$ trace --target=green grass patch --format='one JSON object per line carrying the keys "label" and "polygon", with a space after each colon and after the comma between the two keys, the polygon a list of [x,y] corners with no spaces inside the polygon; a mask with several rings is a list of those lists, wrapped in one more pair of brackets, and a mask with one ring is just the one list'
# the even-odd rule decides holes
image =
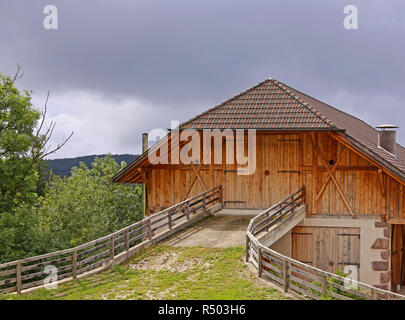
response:
{"label": "green grass patch", "polygon": [[138,254],[122,265],[117,265],[102,273],[80,280],[70,281],[60,285],[55,290],[40,289],[28,294],[18,295],[14,294],[0,295],[0,299],[25,299],[29,300],[44,299],[78,299],[82,300],[91,299],[206,299],[241,299],[289,299],[284,294],[258,280],[256,276],[250,273],[243,262],[244,248],[240,247],[221,249],[216,249],[196,247],[185,247],[178,248],[161,245],[143,251]]}

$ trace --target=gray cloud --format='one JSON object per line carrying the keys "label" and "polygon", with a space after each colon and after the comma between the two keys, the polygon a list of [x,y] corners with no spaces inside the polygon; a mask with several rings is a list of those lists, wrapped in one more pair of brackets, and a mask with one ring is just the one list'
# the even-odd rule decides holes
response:
{"label": "gray cloud", "polygon": [[[401,126],[400,141],[405,142],[404,106],[405,52],[405,4],[395,0],[331,1],[301,1],[297,0],[261,1],[175,1],[134,0],[128,1],[84,0],[3,0],[0,4],[0,72],[13,73],[17,62],[24,66],[25,77],[19,83],[19,87],[33,89],[36,102],[41,102],[47,89],[52,91],[51,117],[58,121],[56,138],[61,137],[73,126],[76,135],[70,146],[59,152],[57,157],[96,152],[139,152],[140,132],[156,127],[169,127],[171,119],[184,120],[271,76],[313,96],[360,117],[374,125],[384,122],[393,122]],[[43,9],[46,4],[55,4],[59,11],[59,30],[47,31],[42,27]],[[359,30],[348,31],[343,28],[343,9],[348,3],[359,7]]]}

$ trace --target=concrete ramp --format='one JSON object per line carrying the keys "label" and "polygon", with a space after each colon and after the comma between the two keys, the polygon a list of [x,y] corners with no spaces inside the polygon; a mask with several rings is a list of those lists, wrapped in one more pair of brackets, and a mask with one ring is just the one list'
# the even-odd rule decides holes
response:
{"label": "concrete ramp", "polygon": [[168,245],[180,247],[199,246],[211,248],[221,248],[241,246],[245,246],[246,240],[246,231],[250,221],[258,211],[237,210],[239,211],[225,209],[218,212],[212,217],[210,217],[190,227],[184,231],[174,235],[164,242],[164,243]]}

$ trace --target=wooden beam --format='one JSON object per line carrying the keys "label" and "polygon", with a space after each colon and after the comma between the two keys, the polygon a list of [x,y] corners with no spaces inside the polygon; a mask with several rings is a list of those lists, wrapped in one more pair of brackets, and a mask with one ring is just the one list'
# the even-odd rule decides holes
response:
{"label": "wooden beam", "polygon": [[188,186],[186,191],[183,197],[182,201],[186,200],[187,197],[191,190],[191,189],[193,186],[197,178],[198,177],[194,176],[189,186]]}
{"label": "wooden beam", "polygon": [[[337,166],[335,172],[341,171],[345,172],[350,171],[378,171],[378,168],[373,166]],[[313,171],[313,166],[304,166],[300,169],[303,171]],[[329,168],[327,168],[323,166],[318,166],[317,170],[320,171],[329,171]]]}
{"label": "wooden beam", "polygon": [[312,214],[316,214],[317,212],[317,204],[315,196],[317,194],[318,190],[318,155],[316,152],[315,148],[313,148],[312,151],[313,158],[312,169],[313,182],[312,185]]}
{"label": "wooden beam", "polygon": [[388,220],[387,200],[386,195],[387,194],[386,189],[386,184],[384,180],[384,174],[382,170],[380,169],[378,169],[378,176],[380,184],[381,189],[381,193],[384,200],[384,212],[382,216],[382,221],[384,222]]}
{"label": "wooden beam", "polygon": [[[341,187],[336,179],[332,173],[331,178],[341,197],[347,208],[352,216],[355,217],[355,214],[344,193]],[[320,157],[326,168],[327,166],[328,168],[328,164],[326,159],[319,147],[314,132],[311,132],[311,140],[315,149]]]}
{"label": "wooden beam", "polygon": [[389,176],[403,185],[405,185],[405,181],[404,181],[399,178],[394,174],[393,174],[388,170],[383,167],[370,157],[366,155],[351,145],[349,141],[344,137],[336,133],[332,132],[328,132],[332,137],[338,141],[343,144],[352,151],[364,159],[365,159],[380,169]]}
{"label": "wooden beam", "polygon": [[327,167],[327,169],[329,172],[328,176],[316,198],[316,202],[317,204],[320,198],[323,194],[329,182],[332,178],[332,175],[334,175],[334,173],[341,158],[345,150],[346,150],[344,145],[338,157],[338,158],[336,162],[331,169]]}
{"label": "wooden beam", "polygon": [[384,181],[383,172],[380,168],[378,171],[379,180],[381,185],[381,189],[382,195],[385,199],[386,196],[386,187]]}
{"label": "wooden beam", "polygon": [[401,225],[405,224],[405,219],[389,219],[387,222],[390,224],[403,224]]}
{"label": "wooden beam", "polygon": [[399,205],[398,209],[399,215],[400,217],[405,218],[403,215],[404,195],[404,186],[402,185],[400,185],[399,194]]}
{"label": "wooden beam", "polygon": [[150,183],[149,179],[147,179],[145,171],[142,171],[141,167],[136,170],[138,171],[143,182],[150,191]]}
{"label": "wooden beam", "polygon": [[194,165],[193,164],[192,168],[197,178],[202,186],[204,190],[204,192],[208,191],[208,190],[204,182],[199,173],[199,169],[198,172]]}
{"label": "wooden beam", "polygon": [[299,179],[300,179],[299,183],[300,187],[304,186],[304,175],[302,170],[304,162],[303,155],[304,157],[304,139],[305,137],[303,133],[299,133],[299,142],[298,140],[299,146],[299,165],[300,169],[299,170],[301,174],[300,175]]}

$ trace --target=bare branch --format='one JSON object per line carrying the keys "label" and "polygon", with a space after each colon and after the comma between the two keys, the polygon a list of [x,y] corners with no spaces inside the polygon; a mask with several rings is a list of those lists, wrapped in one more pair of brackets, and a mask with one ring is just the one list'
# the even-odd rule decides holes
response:
{"label": "bare branch", "polygon": [[70,139],[73,135],[74,132],[72,131],[68,138],[63,141],[62,143],[58,144],[56,148],[52,149],[52,150],[47,152],[41,156],[41,159],[43,159],[47,156],[57,151],[63,147]]}
{"label": "bare branch", "polygon": [[17,63],[17,69],[12,79],[12,81],[13,83],[19,79],[21,79],[23,77],[24,73],[22,71],[21,73],[22,67],[23,66]]}
{"label": "bare branch", "polygon": [[48,91],[46,99],[44,104],[44,108],[41,113],[42,113],[42,117],[40,125],[38,129],[36,137],[38,137],[42,129],[43,125],[44,124],[47,112],[47,106],[50,94],[50,91]]}

